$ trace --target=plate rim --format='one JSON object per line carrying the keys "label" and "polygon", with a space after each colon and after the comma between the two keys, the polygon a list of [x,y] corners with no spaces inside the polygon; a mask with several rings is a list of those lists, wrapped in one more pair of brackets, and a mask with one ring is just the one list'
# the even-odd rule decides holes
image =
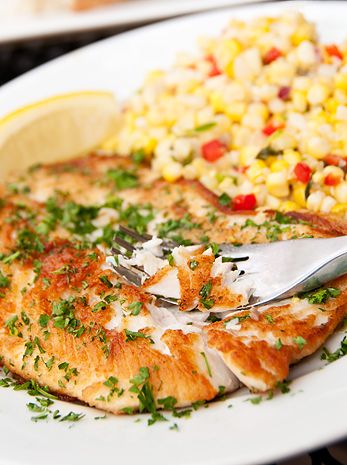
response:
{"label": "plate rim", "polygon": [[[122,37],[141,34],[145,34],[147,29],[159,28],[168,23],[174,23],[193,20],[202,16],[205,16],[210,13],[201,13],[192,16],[168,20],[157,25],[153,25],[145,26],[134,31],[130,31],[85,47],[84,50],[88,50],[93,53],[92,49],[102,47],[103,43],[117,40],[121,35]],[[77,52],[73,52],[57,59],[49,62],[23,75],[0,88],[0,102],[3,94],[7,92],[14,92],[16,87],[26,86],[25,81],[29,76],[39,75],[42,69],[52,66],[61,66],[59,63],[64,61],[68,57]],[[267,463],[271,461],[279,459],[278,453],[272,452],[271,449],[265,458],[265,456],[259,461],[249,461],[244,458],[238,465],[245,465]],[[319,439],[311,440],[309,445],[302,446],[294,451],[292,455],[287,453],[282,458],[288,458],[296,456],[304,451],[318,447],[321,443]],[[322,6],[320,2],[312,1],[304,1],[302,2],[285,2],[287,5],[294,4],[296,8],[300,9],[302,5],[308,5],[312,6],[317,5]],[[338,365],[341,371],[347,364],[347,358],[338,361],[333,364],[328,366],[327,370],[336,371]],[[332,431],[327,442],[332,443],[347,436],[347,428],[340,435]],[[230,455],[226,455],[225,458],[213,462],[213,465],[230,465]],[[3,461],[0,455],[0,463],[4,465],[11,463],[19,465],[24,465],[23,461]],[[343,1],[335,1],[330,3],[332,10],[335,4],[343,4]],[[269,3],[264,6],[273,6],[278,7],[280,3]],[[236,9],[254,8],[254,5],[248,6],[245,5]],[[211,464],[211,462],[203,461],[200,464]],[[22,419],[22,414],[20,414],[19,419]],[[229,11],[237,11],[234,8]],[[347,405],[347,398],[344,405]],[[0,432],[2,426],[0,423]],[[180,434],[184,435],[184,431]],[[305,376],[299,379],[304,379]],[[17,395],[18,393],[13,394]],[[0,404],[1,407],[1,399]],[[1,408],[0,413],[1,416]]]}

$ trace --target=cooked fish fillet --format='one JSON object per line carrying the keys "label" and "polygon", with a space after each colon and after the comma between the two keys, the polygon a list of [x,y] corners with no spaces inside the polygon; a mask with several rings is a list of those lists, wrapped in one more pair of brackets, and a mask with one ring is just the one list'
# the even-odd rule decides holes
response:
{"label": "cooked fish fillet", "polygon": [[[272,388],[286,377],[291,364],[314,352],[336,328],[346,313],[347,294],[345,277],[330,285],[338,290],[320,305],[310,304],[307,299],[294,299],[275,307],[261,309],[257,312],[233,314],[216,323],[209,322],[209,312],[169,310],[162,308],[145,292],[120,281],[105,260],[119,222],[138,230],[174,239],[186,245],[192,242],[222,242],[247,243],[305,237],[331,237],[344,233],[347,226],[331,217],[308,217],[305,212],[285,216],[275,212],[245,212],[240,215],[221,205],[213,194],[196,182],[170,184],[154,179],[149,168],[133,166],[128,159],[92,155],[72,162],[32,168],[24,175],[16,176],[0,188],[0,297],[0,353],[2,362],[13,372],[48,386],[52,391],[76,398],[93,406],[116,413],[144,408],[134,386],[145,382],[159,408],[165,404],[159,400],[170,396],[176,399],[176,407],[185,406],[197,401],[214,399],[221,391],[232,392],[242,383],[253,390],[264,391]],[[140,376],[146,369],[149,377]]]}

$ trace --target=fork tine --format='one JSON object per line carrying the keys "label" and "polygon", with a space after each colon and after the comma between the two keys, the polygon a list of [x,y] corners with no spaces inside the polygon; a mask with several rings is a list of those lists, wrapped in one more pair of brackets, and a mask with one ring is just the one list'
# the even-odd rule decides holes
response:
{"label": "fork tine", "polygon": [[131,244],[127,241],[122,238],[115,236],[114,241],[119,245],[127,250],[131,252],[134,252],[136,249],[136,247]]}
{"label": "fork tine", "polygon": [[178,304],[177,300],[175,299],[166,298],[162,297],[157,297],[156,300],[156,302],[164,306],[165,307],[174,305],[175,306],[179,305]]}
{"label": "fork tine", "polygon": [[152,236],[148,234],[145,233],[141,235],[142,234],[140,234],[134,230],[120,225],[119,228],[119,230],[123,232],[133,238],[139,242],[144,242],[148,241],[152,239]]}
{"label": "fork tine", "polygon": [[121,277],[126,279],[129,283],[138,286],[136,287],[140,287],[142,283],[142,279],[140,275],[140,273],[138,273],[121,265],[117,265],[113,267],[114,269]]}

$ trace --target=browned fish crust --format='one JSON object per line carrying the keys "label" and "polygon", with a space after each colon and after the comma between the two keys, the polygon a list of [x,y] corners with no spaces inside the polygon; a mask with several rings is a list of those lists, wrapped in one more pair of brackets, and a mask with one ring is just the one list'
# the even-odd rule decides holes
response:
{"label": "browned fish crust", "polygon": [[[165,328],[161,333],[152,312],[152,299],[141,290],[120,281],[106,264],[105,251],[110,245],[119,222],[144,232],[155,217],[159,220],[152,231],[181,241],[250,243],[306,237],[332,237],[347,233],[347,223],[332,216],[322,216],[306,212],[293,212],[281,217],[275,212],[236,212],[220,205],[215,195],[196,181],[171,184],[155,179],[147,166],[136,167],[129,159],[93,155],[70,162],[37,167],[1,187],[0,227],[0,353],[2,362],[13,372],[26,379],[31,378],[59,394],[76,398],[93,406],[119,414],[125,408],[139,409],[139,400],[135,392],[130,389],[141,368],[149,368],[149,381],[155,400],[171,396],[177,400],[176,407],[185,406],[197,401],[214,399],[219,392],[204,358],[207,349],[218,355],[235,375],[252,390],[263,391],[271,389],[288,375],[289,366],[317,350],[340,323],[347,311],[347,282],[345,276],[331,285],[341,290],[341,294],[320,305],[311,305],[306,300],[290,301],[280,306],[268,308],[240,320],[240,329],[226,328],[225,323],[233,318],[204,326],[203,332]],[[194,296],[187,291],[181,310],[187,310],[208,276],[198,271],[193,281]],[[111,377],[118,379],[113,390],[105,383]],[[217,293],[211,296],[216,300],[224,301],[225,296]],[[244,311],[234,317],[248,316]]]}

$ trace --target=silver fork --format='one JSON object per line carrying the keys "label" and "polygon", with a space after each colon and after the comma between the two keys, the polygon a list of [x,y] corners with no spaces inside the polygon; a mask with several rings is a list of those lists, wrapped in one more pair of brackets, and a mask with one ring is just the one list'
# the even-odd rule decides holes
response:
{"label": "silver fork", "polygon": [[[298,293],[313,290],[334,279],[347,273],[347,236],[337,237],[338,238],[320,239],[302,239],[282,241],[263,244],[253,244],[236,247],[226,244],[219,245],[219,255],[232,258],[237,266],[238,270],[242,272],[242,280],[248,280],[253,291],[248,305],[241,307],[246,308],[268,304],[274,301],[286,299]],[[139,268],[134,267],[130,270],[122,266],[115,266],[116,272],[133,284],[140,286],[144,271]],[[121,226],[120,230],[141,243],[151,239],[151,235],[141,235],[134,231]],[[117,244],[132,252],[136,247],[123,239],[117,237],[115,240]],[[163,241],[164,250],[170,252],[177,244],[172,241]],[[177,304],[177,300],[160,296],[161,301],[166,304]]]}

